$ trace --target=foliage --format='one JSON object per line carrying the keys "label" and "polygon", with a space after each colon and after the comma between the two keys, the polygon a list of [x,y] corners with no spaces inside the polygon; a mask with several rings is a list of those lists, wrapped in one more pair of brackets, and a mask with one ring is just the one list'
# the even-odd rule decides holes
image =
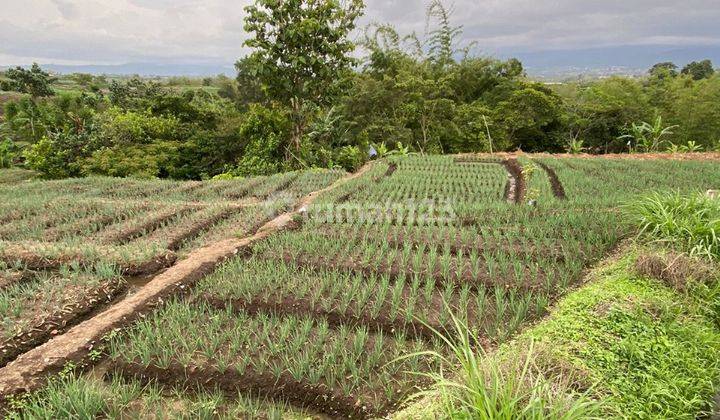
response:
{"label": "foliage", "polygon": [[649,74],[654,77],[660,78],[675,77],[678,75],[678,66],[671,62],[663,62],[654,65],[649,71]]}
{"label": "foliage", "polygon": [[2,90],[12,90],[30,94],[32,98],[45,97],[54,95],[54,91],[51,87],[51,83],[55,80],[47,72],[43,71],[37,63],[33,63],[32,67],[28,70],[21,67],[11,68],[6,71],[5,76],[9,81],[3,84]]}
{"label": "foliage", "polygon": [[586,384],[596,384],[590,394],[603,401],[604,418],[622,417],[643,419],[660,418],[698,418],[708,414],[720,367],[720,334],[713,319],[716,315],[710,308],[716,308],[718,296],[717,284],[704,287],[697,300],[666,287],[659,281],[641,278],[634,274],[631,263],[634,256],[632,251],[628,256],[609,266],[597,270],[598,280],[561,300],[549,317],[517,339],[521,341],[527,336],[539,343],[545,343],[552,349],[557,368],[572,367],[584,373]]}
{"label": "foliage", "polygon": [[81,176],[82,172],[80,166],[80,160],[90,155],[95,149],[88,132],[72,133],[61,132],[45,136],[24,151],[24,157],[28,168],[38,171],[46,178],[53,179]]}
{"label": "foliage", "polygon": [[[539,372],[535,360],[534,347],[531,341],[527,351],[518,355],[512,362],[504,365],[500,359],[485,352],[481,341],[464,322],[452,314],[450,335],[434,331],[449,349],[450,356],[432,351],[428,353],[442,362],[456,378],[449,378],[443,370],[426,375],[433,379],[439,389],[441,403],[447,418],[494,420],[535,419],[585,419],[597,416],[602,405],[582,395],[558,396],[557,394],[564,391],[570,393],[567,389],[560,390]],[[426,392],[418,395],[433,394]],[[459,365],[459,373],[455,370]]]}
{"label": "foliage", "polygon": [[712,62],[709,60],[698,61],[691,62],[682,69],[682,74],[689,75],[695,80],[707,79],[712,76],[715,72]]}
{"label": "foliage", "polygon": [[352,0],[344,4],[334,0],[293,0],[280,2],[272,0],[256,0],[254,5],[246,7],[245,30],[252,35],[244,44],[254,50],[245,63],[249,68],[249,74],[260,81],[266,94],[278,101],[291,104],[293,128],[290,145],[296,153],[300,151],[301,143],[307,124],[307,114],[310,108],[329,104],[338,91],[339,83],[355,61],[349,56],[355,47],[349,36],[354,29],[356,19],[362,14],[364,6],[362,0]]}
{"label": "foliage", "polygon": [[571,138],[569,142],[566,147],[566,151],[571,154],[578,154],[583,153],[586,149],[584,146],[584,141],[581,139],[575,138]]}
{"label": "foliage", "polygon": [[242,156],[233,172],[237,175],[247,176],[272,174],[281,171],[283,159],[283,149],[281,145],[288,133],[290,123],[287,114],[281,109],[268,108],[261,105],[251,105],[239,129],[239,137],[245,145]]}
{"label": "foliage", "polygon": [[678,193],[656,193],[644,197],[629,205],[626,212],[639,227],[642,234],[653,240],[669,243],[693,255],[700,255],[712,258],[720,258],[720,200],[707,197],[699,194],[691,195],[682,195]]}
{"label": "foliage", "polygon": [[16,148],[13,142],[9,139],[0,140],[0,169],[4,169],[12,167],[15,161],[16,157]]}
{"label": "foliage", "polygon": [[512,92],[508,98],[497,105],[493,120],[497,122],[503,136],[510,145],[504,148],[511,149],[522,149],[526,151],[557,151],[562,149],[558,133],[556,129],[560,127],[560,99],[547,90],[538,86],[530,86]]}
{"label": "foliage", "polygon": [[704,151],[702,146],[693,141],[689,141],[687,144],[681,145],[677,145],[672,143],[668,149],[669,152],[674,153],[695,153]]}
{"label": "foliage", "polygon": [[177,162],[181,159],[180,151],[183,145],[170,141],[158,141],[147,144],[132,144],[100,149],[94,152],[80,163],[82,175],[100,175],[118,177],[127,177],[151,179],[156,178],[182,178],[182,176],[173,176],[175,170],[182,166]]}
{"label": "foliage", "polygon": [[674,135],[673,130],[679,126],[663,126],[662,117],[658,116],[653,124],[646,122],[642,122],[638,124],[634,123],[631,126],[630,133],[619,137],[619,139],[629,139],[628,145],[630,150],[636,149],[642,152],[658,152],[667,142],[664,138]]}
{"label": "foliage", "polygon": [[[363,9],[362,1],[312,0],[259,0],[249,8],[246,23],[252,36],[247,42],[253,53],[236,61],[237,78],[222,76],[199,78],[175,77],[166,79],[131,77],[104,78],[83,74],[64,75],[58,82],[37,66],[14,73],[23,80],[62,89],[59,95],[44,97],[39,86],[34,95],[2,94],[3,138],[12,142],[16,163],[22,165],[25,151],[33,155],[32,164],[47,171],[45,177],[76,176],[92,173],[201,179],[236,169],[237,174],[256,174],[312,167],[356,169],[365,162],[370,145],[402,143],[409,153],[460,153],[514,151],[611,153],[659,151],[688,152],[720,149],[720,78],[708,60],[689,64],[680,73],[673,62],[657,63],[645,78],[614,77],[549,85],[529,81],[518,59],[501,60],[470,55],[474,46],[459,43],[463,28],[454,24],[453,9],[440,0],[432,0],[426,9],[426,31],[404,35],[388,24],[368,24],[358,42],[366,53],[357,60],[350,35]],[[257,117],[257,105],[284,115],[288,125],[280,130],[272,123],[264,140],[261,128],[248,131],[242,126]],[[76,148],[72,136],[80,136],[87,145]],[[126,156],[136,156],[140,161],[130,165]],[[42,147],[34,146],[44,138]]]}

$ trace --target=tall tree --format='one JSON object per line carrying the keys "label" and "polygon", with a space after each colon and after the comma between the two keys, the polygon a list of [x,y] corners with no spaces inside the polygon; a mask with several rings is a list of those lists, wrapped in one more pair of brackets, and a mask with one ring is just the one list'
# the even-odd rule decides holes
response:
{"label": "tall tree", "polygon": [[656,77],[660,78],[671,77],[676,77],[678,74],[678,66],[671,62],[662,62],[656,64],[649,70],[649,74]]}
{"label": "tall tree", "polygon": [[699,80],[706,79],[712,76],[715,72],[711,60],[704,60],[699,62],[692,62],[690,63],[682,69],[682,74],[686,74],[691,76],[695,80]]}
{"label": "tall tree", "polygon": [[340,94],[339,84],[355,61],[350,55],[356,46],[349,38],[349,33],[355,29],[357,18],[362,15],[364,8],[363,0],[350,0],[343,2],[336,0],[256,0],[254,5],[246,7],[245,30],[252,35],[244,44],[254,50],[246,62],[251,74],[259,79],[266,94],[279,101],[287,103],[291,110],[293,126],[290,146],[286,151],[286,155],[292,154],[290,148],[299,152],[302,138],[308,125],[308,115],[313,107],[327,106]]}
{"label": "tall tree", "polygon": [[10,80],[9,87],[13,90],[24,93],[30,94],[33,98],[51,96],[55,94],[50,85],[55,79],[50,76],[47,72],[43,71],[37,63],[34,62],[30,70],[19,67],[7,70],[6,77]]}

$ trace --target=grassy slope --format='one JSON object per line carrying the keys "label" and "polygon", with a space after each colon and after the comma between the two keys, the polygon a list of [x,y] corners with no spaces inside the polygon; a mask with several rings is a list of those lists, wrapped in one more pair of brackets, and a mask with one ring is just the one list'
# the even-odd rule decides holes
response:
{"label": "grassy slope", "polygon": [[[720,376],[720,298],[717,287],[697,286],[686,293],[681,293],[656,280],[636,275],[634,264],[638,251],[632,249],[624,256],[594,271],[588,285],[566,296],[554,308],[549,316],[491,355],[493,361],[524,357],[531,339],[536,349],[543,349],[542,366],[562,371],[560,377],[571,372],[581,374],[571,387],[582,393],[590,386],[589,395],[603,402],[604,417],[647,418],[696,418],[711,409],[711,401]],[[429,404],[426,400],[397,414],[396,418],[427,418],[440,409],[438,404]]]}
{"label": "grassy slope", "polygon": [[33,179],[37,177],[38,173],[33,171],[24,169],[16,168],[11,168],[9,169],[0,169],[0,186],[10,184],[14,184]]}

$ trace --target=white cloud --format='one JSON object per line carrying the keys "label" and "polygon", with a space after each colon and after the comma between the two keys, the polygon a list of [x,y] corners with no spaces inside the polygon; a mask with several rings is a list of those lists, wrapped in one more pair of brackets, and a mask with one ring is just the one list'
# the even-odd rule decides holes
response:
{"label": "white cloud", "polygon": [[[39,62],[105,64],[136,62],[229,63],[244,54],[243,8],[252,0],[0,0],[0,65],[26,63],[34,60]],[[464,25],[464,41],[476,41],[481,51],[490,53],[637,44],[720,45],[720,34],[716,23],[720,18],[720,0],[687,0],[681,3],[670,0],[457,0],[453,4],[455,22]],[[367,13],[362,22],[391,22],[403,33],[424,31],[426,0],[367,0]]]}

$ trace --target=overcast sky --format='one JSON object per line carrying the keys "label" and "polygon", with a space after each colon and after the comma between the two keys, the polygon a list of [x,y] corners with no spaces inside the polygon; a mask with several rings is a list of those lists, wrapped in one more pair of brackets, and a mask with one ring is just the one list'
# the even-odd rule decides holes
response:
{"label": "overcast sky", "polygon": [[[0,0],[0,65],[21,64],[32,62],[66,64],[117,64],[131,62],[231,63],[244,54],[243,9],[251,0]],[[720,45],[720,0],[449,0],[446,4],[453,5],[455,22],[464,26],[464,40],[477,42],[479,54],[508,54],[543,50],[654,44],[685,46]],[[403,33],[424,31],[426,0],[366,0],[367,8],[363,22],[390,22]]]}

